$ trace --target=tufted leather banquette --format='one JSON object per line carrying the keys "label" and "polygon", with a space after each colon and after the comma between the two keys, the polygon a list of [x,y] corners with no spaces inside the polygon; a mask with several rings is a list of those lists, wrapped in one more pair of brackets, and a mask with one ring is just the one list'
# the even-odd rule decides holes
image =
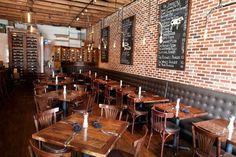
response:
{"label": "tufted leather banquette", "polygon": [[[187,85],[179,83],[163,80],[146,77],[132,74],[114,71],[105,69],[100,69],[88,67],[94,72],[95,70],[98,74],[103,76],[108,75],[108,79],[109,78],[116,80],[122,80],[126,83],[135,86],[142,86],[143,89],[154,92],[154,93],[159,95],[164,96],[170,99],[170,101],[176,101],[177,98],[181,98],[181,102],[188,105],[200,108],[205,111],[209,112],[208,116],[200,117],[181,121],[180,124],[186,134],[191,135],[191,126],[192,122],[195,122],[213,118],[224,118],[228,119],[230,115],[235,114],[236,112],[236,95],[229,94],[208,89],[196,87],[191,85]],[[89,68],[87,67],[84,69],[86,70]]]}

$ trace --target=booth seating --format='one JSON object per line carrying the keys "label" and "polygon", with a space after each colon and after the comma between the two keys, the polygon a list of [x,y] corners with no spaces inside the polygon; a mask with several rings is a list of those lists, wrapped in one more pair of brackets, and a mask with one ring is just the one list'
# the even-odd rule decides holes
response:
{"label": "booth seating", "polygon": [[[181,132],[190,136],[192,136],[191,132],[192,122],[196,122],[213,118],[223,118],[228,119],[231,115],[236,113],[236,95],[215,91],[209,89],[197,87],[192,85],[188,85],[180,83],[169,81],[158,79],[137,75],[111,70],[97,68],[93,68],[91,72],[97,72],[98,76],[103,76],[107,75],[109,79],[115,80],[120,81],[118,80],[123,80],[123,84],[128,84],[136,87],[141,86],[143,90],[150,91],[158,95],[163,96],[167,98],[171,101],[176,101],[178,97],[181,99],[181,103],[199,108],[210,113],[206,116],[189,119],[180,121]],[[188,136],[183,136],[186,137]]]}

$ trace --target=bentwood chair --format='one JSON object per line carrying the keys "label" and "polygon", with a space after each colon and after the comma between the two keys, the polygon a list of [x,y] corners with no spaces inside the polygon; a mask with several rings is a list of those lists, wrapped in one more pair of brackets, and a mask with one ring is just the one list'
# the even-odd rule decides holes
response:
{"label": "bentwood chair", "polygon": [[74,87],[76,91],[80,91],[87,92],[87,86],[86,85],[74,84]]}
{"label": "bentwood chair", "polygon": [[134,130],[134,126],[135,120],[139,117],[144,116],[146,117],[146,121],[145,121],[147,124],[148,120],[148,111],[144,109],[140,108],[137,107],[136,98],[132,98],[134,97],[128,95],[127,98],[127,103],[128,109],[127,107],[129,114],[127,114],[126,119],[127,122],[129,115],[130,114],[131,114],[132,120],[132,135]]}
{"label": "bentwood chair", "polygon": [[[56,123],[56,114],[59,110],[58,106],[57,108],[53,108],[42,112],[37,113],[33,116],[34,120],[35,128],[37,132],[40,130],[45,128],[55,123]],[[61,153],[66,151],[66,148],[64,147],[57,146],[45,143],[40,143],[39,145],[40,149],[42,144],[42,148],[43,148],[48,151],[55,153]]]}
{"label": "bentwood chair", "polygon": [[104,112],[105,112],[105,118],[112,119],[117,119],[118,113],[119,115],[119,120],[121,120],[122,114],[122,109],[117,106],[113,105],[103,104],[99,104],[99,106],[101,109],[101,117],[102,117],[104,116]]}
{"label": "bentwood chair", "polygon": [[72,109],[72,113],[80,113],[82,114],[86,112],[91,113],[92,113],[93,109],[93,107],[96,97],[96,92],[92,92],[92,93],[85,97],[84,98],[83,102],[77,106],[73,107]]}
{"label": "bentwood chair", "polygon": [[179,135],[180,127],[173,123],[167,120],[175,117],[173,113],[164,113],[166,112],[156,110],[154,105],[151,111],[151,131],[147,147],[148,150],[151,140],[151,139],[153,135],[153,131],[155,131],[159,133],[161,137],[161,152],[160,157],[163,157],[163,153],[165,141],[171,136],[174,135],[176,136],[177,146],[176,144],[177,153],[178,151],[179,139]]}
{"label": "bentwood chair", "polygon": [[[220,135],[214,134],[197,126],[193,123],[192,128],[193,147],[193,156],[198,155],[196,156],[205,157],[210,157],[214,156],[219,157],[221,156],[221,148]],[[213,146],[216,141],[216,148]]]}
{"label": "bentwood chair", "polygon": [[29,140],[29,144],[28,148],[30,155],[30,157],[39,157],[37,156],[44,157],[71,157],[71,152],[70,152],[54,153],[45,151],[39,148],[34,144],[33,145],[33,141],[31,140]]}
{"label": "bentwood chair", "polygon": [[134,142],[133,144],[134,154],[131,154],[127,152],[121,150],[115,149],[112,150],[108,155],[108,157],[140,157],[140,155],[141,149],[145,141],[146,135],[147,137],[148,129],[146,125],[144,125],[143,128],[144,132],[145,132],[143,136],[139,139],[135,141]]}
{"label": "bentwood chair", "polygon": [[110,103],[116,100],[116,98],[111,95],[111,91],[112,91],[111,87],[110,87],[107,85],[106,84],[104,91],[104,103],[108,102],[107,103],[108,105],[112,104]]}

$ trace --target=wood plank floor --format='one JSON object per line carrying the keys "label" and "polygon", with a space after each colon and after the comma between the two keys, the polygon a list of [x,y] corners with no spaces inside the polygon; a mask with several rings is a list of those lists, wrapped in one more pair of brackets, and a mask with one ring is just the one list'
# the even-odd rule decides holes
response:
{"label": "wood plank floor", "polygon": [[[27,148],[28,140],[31,136],[31,134],[35,131],[33,123],[33,118],[32,118],[34,111],[35,113],[35,108],[33,96],[33,85],[29,84],[16,85],[11,93],[7,104],[0,104],[0,157],[30,157]],[[124,150],[128,152],[132,152],[132,142],[142,136],[142,130],[140,126],[136,126],[135,128],[136,132],[132,135],[130,132],[130,127],[124,134],[117,144],[116,147],[120,149]],[[149,150],[146,149],[146,145],[149,137],[149,133],[141,152],[141,157],[151,157],[160,156],[160,138],[158,134],[156,134],[153,136],[151,144]],[[164,148],[164,157],[174,157],[174,150],[170,148]],[[188,157],[192,156],[192,151],[181,151],[175,156],[180,157]],[[183,140],[180,140],[181,145],[187,146],[191,147],[191,143]],[[99,114],[99,110],[96,105],[94,114]]]}

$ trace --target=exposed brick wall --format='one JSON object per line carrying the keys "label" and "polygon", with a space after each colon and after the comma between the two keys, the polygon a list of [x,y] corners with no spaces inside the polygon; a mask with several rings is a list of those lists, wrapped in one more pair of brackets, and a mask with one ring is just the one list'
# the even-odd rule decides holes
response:
{"label": "exposed brick wall", "polygon": [[[150,24],[149,21],[149,0],[138,0],[124,8],[124,18],[134,15],[136,15],[135,33],[134,46],[133,65],[126,65],[120,64],[120,44],[121,40],[120,35],[120,29],[121,21],[118,21],[118,12],[115,13],[108,17],[104,20],[105,26],[110,26],[110,36],[109,59],[109,63],[99,63],[99,67],[119,71],[140,75],[167,80],[188,84],[225,92],[236,94],[236,4],[214,10],[208,18],[207,31],[207,37],[204,37],[205,26],[206,22],[206,16],[210,9],[217,6],[219,2],[218,0],[192,0],[191,2],[189,19],[189,33],[187,37],[186,66],[185,71],[180,71],[156,68],[157,64],[158,40],[158,25],[159,15],[156,16],[156,1],[151,0],[151,13]],[[98,47],[100,40],[100,35],[101,23],[99,23],[94,26],[94,34],[95,46]],[[142,46],[142,39],[145,34],[147,42],[147,44]],[[236,0],[222,0],[223,4],[235,1]],[[157,1],[160,4],[166,1],[162,0]],[[113,47],[114,40],[116,43],[116,48]],[[119,14],[121,19],[121,10]]]}

